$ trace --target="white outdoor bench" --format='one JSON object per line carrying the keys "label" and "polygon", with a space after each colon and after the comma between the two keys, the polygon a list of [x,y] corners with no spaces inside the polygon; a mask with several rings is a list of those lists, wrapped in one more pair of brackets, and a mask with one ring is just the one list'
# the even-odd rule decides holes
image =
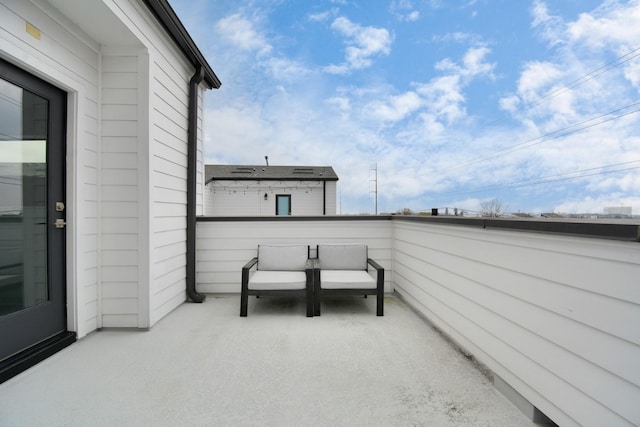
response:
{"label": "white outdoor bench", "polygon": [[[368,257],[368,247],[364,244],[322,244],[317,246],[317,260],[314,284],[314,315],[319,316],[321,309],[321,300],[323,295],[377,295],[377,316],[383,316],[384,294],[384,269],[376,262]],[[368,269],[370,265],[376,272],[376,277],[372,276]]]}
{"label": "white outdoor bench", "polygon": [[309,259],[309,246],[297,244],[258,244],[257,256],[250,260],[242,269],[240,316],[247,317],[248,295],[263,296],[291,296],[302,295],[306,297],[306,317],[313,317],[313,261]]}

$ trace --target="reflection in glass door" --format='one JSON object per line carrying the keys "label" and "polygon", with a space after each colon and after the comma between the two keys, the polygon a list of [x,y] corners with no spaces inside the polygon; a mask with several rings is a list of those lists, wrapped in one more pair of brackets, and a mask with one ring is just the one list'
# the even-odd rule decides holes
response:
{"label": "reflection in glass door", "polygon": [[6,81],[0,80],[0,280],[0,316],[9,314],[48,301],[46,245],[46,185],[47,179],[46,159],[47,121],[48,101]]}
{"label": "reflection in glass door", "polygon": [[18,353],[65,330],[65,240],[64,229],[55,228],[55,220],[64,220],[64,135],[66,94],[29,74],[0,60],[0,361]]}

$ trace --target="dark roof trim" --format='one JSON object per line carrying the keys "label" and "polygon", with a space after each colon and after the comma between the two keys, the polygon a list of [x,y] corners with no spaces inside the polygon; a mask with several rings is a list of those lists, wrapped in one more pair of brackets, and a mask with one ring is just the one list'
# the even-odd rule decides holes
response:
{"label": "dark roof trim", "polygon": [[331,166],[282,166],[248,165],[205,165],[205,185],[215,181],[337,181],[340,180]]}
{"label": "dark roof trim", "polygon": [[473,218],[457,217],[423,216],[396,216],[394,220],[412,221],[435,224],[468,226],[486,229],[497,229],[527,232],[558,234],[617,240],[640,242],[640,225],[636,224],[593,222],[580,222],[534,219]]}
{"label": "dark roof trim", "polygon": [[146,5],[162,25],[177,45],[193,65],[197,68],[200,66],[204,69],[204,82],[211,88],[217,89],[221,86],[221,82],[218,78],[189,34],[167,0],[143,0]]}

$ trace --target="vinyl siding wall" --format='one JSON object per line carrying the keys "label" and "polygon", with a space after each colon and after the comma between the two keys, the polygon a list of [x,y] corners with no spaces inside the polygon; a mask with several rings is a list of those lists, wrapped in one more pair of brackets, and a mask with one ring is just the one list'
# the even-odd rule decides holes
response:
{"label": "vinyl siding wall", "polygon": [[410,223],[396,220],[394,224],[394,288],[407,300],[437,326],[509,384],[541,411],[562,426],[585,425],[631,426],[640,424],[640,281],[640,244],[588,238]]}
{"label": "vinyl siding wall", "polygon": [[[325,197],[322,181],[221,181],[212,181],[205,186],[206,216],[265,216],[276,215],[276,195],[291,195],[291,215],[323,216],[325,208],[323,197]],[[326,196],[327,200],[326,215],[335,215],[335,182],[327,182],[327,189]],[[267,200],[263,199],[265,192],[268,196]]]}
{"label": "vinyl siding wall", "polygon": [[[11,62],[69,92],[67,173],[68,327],[81,337],[100,327],[148,327],[185,300],[186,228],[186,196],[188,85],[194,70],[140,0],[106,2],[98,9],[120,21],[129,32],[131,43],[126,45],[111,45],[108,40],[96,41],[83,32],[83,27],[103,17],[95,16],[74,23],[44,0],[25,1],[0,0],[0,55]],[[26,32],[25,26],[27,22],[41,30],[40,40]],[[199,150],[201,155],[203,124],[198,120]],[[203,87],[199,92],[200,117],[202,117]],[[201,214],[203,204],[201,190],[198,199]]]}
{"label": "vinyl siding wall", "polygon": [[[80,30],[46,2],[35,1],[0,0],[0,54],[4,59],[69,92],[68,101],[69,110],[67,126],[68,139],[67,156],[68,166],[66,217],[67,221],[68,275],[68,327],[81,337],[98,327],[98,200],[99,105],[100,93],[99,87],[100,45],[82,34]],[[41,32],[40,40],[26,32],[26,22],[34,25]]]}
{"label": "vinyl siding wall", "polygon": [[337,181],[326,181],[326,215],[337,215]]}
{"label": "vinyl siding wall", "polygon": [[[141,111],[146,115],[144,125],[138,127],[140,140],[146,142],[140,146],[138,166],[140,182],[138,195],[141,200],[138,225],[139,229],[139,298],[138,307],[140,320],[137,325],[128,326],[149,327],[186,300],[186,205],[188,102],[189,81],[195,71],[164,31],[150,15],[149,11],[138,2],[123,2],[113,6],[125,25],[140,39],[149,55],[144,74],[139,78]],[[199,91],[198,133],[200,152],[202,146],[203,86]]]}
{"label": "vinyl siding wall", "polygon": [[143,209],[144,200],[139,197],[142,189],[139,183],[141,146],[144,142],[139,137],[141,124],[138,119],[140,100],[145,90],[139,87],[139,77],[140,67],[144,73],[144,64],[139,64],[139,55],[110,52],[102,56],[102,108],[100,168],[101,172],[100,189],[100,218],[101,323],[101,327],[116,327],[137,326],[141,320],[139,316],[140,240],[140,213]]}
{"label": "vinyl siding wall", "polygon": [[379,262],[385,269],[385,287],[387,292],[393,292],[391,267],[392,253],[392,223],[388,220],[352,221],[280,221],[264,219],[259,221],[250,221],[198,222],[197,229],[196,281],[198,291],[206,293],[229,292],[240,293],[241,270],[243,265],[256,255],[258,244],[275,243],[301,243],[311,245],[314,257],[316,245],[325,242],[366,243],[369,247],[369,256]]}
{"label": "vinyl siding wall", "polygon": [[153,76],[152,113],[152,171],[151,178],[152,186],[151,263],[151,323],[154,323],[185,300],[186,258],[187,147],[188,115],[188,82],[194,71],[183,63],[175,63],[175,58],[171,58],[169,52],[159,52],[154,61]]}

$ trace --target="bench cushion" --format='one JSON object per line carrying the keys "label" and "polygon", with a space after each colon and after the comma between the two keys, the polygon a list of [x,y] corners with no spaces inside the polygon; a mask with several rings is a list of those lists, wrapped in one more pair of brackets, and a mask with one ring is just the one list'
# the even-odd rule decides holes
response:
{"label": "bench cushion", "polygon": [[322,289],[377,289],[377,281],[369,274],[365,271],[359,270],[320,270],[320,285]]}
{"label": "bench cushion", "polygon": [[367,270],[367,245],[361,244],[326,244],[324,245],[318,245],[318,258],[321,270]]}
{"label": "bench cushion", "polygon": [[253,273],[249,279],[248,284],[248,289],[253,290],[291,290],[306,289],[306,273],[303,271],[262,271],[258,270]]}
{"label": "bench cushion", "polygon": [[271,271],[304,271],[305,269],[308,257],[308,246],[304,245],[261,245],[258,246],[258,270]]}

